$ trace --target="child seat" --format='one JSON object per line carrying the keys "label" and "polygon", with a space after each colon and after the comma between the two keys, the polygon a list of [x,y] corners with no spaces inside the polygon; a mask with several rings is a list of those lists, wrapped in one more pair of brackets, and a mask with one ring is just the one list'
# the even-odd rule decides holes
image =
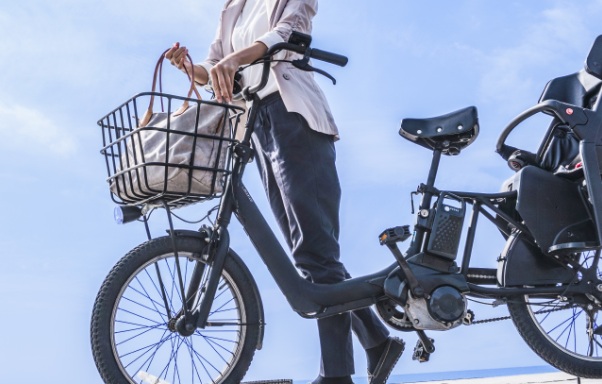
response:
{"label": "child seat", "polygon": [[[550,124],[545,140],[541,145],[536,155],[532,157],[536,164],[532,164],[561,176],[573,179],[577,179],[583,176],[579,151],[579,140],[569,127],[563,124],[555,117]],[[540,98],[539,103],[549,100],[556,100],[580,107],[591,108],[594,104],[602,81],[594,76],[589,74],[584,69],[573,74],[556,78],[547,83]]]}

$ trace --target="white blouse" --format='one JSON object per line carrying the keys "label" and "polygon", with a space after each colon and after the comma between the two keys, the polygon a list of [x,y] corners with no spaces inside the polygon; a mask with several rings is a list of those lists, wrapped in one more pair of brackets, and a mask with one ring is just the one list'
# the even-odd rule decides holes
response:
{"label": "white blouse", "polygon": [[[244,7],[233,31],[232,38],[232,48],[236,51],[246,48],[257,42],[263,42],[268,48],[273,44],[269,30],[269,20],[265,0],[246,0]],[[257,85],[261,79],[263,64],[258,64],[250,67],[241,72],[243,79],[243,87]],[[262,98],[279,90],[278,86],[272,74],[271,73],[266,86],[257,94]]]}

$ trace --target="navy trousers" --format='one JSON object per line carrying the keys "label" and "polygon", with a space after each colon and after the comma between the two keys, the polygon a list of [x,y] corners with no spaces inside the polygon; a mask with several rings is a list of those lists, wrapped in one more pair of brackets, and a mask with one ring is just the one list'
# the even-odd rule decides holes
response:
{"label": "navy trousers", "polygon": [[[289,246],[296,265],[305,277],[316,283],[332,284],[351,277],[340,260],[339,235],[339,210],[341,191],[335,163],[336,157],[333,137],[310,129],[306,121],[301,115],[288,112],[279,94],[275,93],[266,97],[256,106],[257,118],[254,127],[253,143],[261,176],[272,210]],[[321,349],[321,375],[325,377],[347,376],[354,373],[354,366],[351,333],[352,328],[364,349],[375,347],[387,340],[389,332],[372,310],[366,308],[317,320]]]}

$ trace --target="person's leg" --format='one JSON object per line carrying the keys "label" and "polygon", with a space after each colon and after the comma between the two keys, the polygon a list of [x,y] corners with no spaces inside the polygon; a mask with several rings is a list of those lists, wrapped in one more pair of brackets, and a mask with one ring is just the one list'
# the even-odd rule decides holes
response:
{"label": "person's leg", "polygon": [[[341,192],[335,162],[336,158],[333,137],[312,131],[300,115],[287,112],[281,100],[273,100],[261,106],[258,114],[260,118],[255,127],[254,143],[266,192],[277,220],[288,242],[297,266],[307,278],[316,283],[330,284],[339,282],[350,277],[340,259],[339,238],[339,208]],[[372,311],[367,308],[356,311],[318,320],[322,355],[321,362],[321,376],[326,377],[348,376],[354,373],[352,341],[350,331],[352,327],[363,347],[368,351],[379,350],[388,340],[389,332]]]}
{"label": "person's leg", "polygon": [[363,309],[352,311],[352,328],[363,348],[366,350],[379,346],[388,339],[390,333],[382,322],[370,308],[365,308]]}
{"label": "person's leg", "polygon": [[[262,104],[258,112],[259,118],[255,126],[254,143],[266,192],[276,218],[289,244],[296,265],[306,277],[314,282],[327,284],[339,282],[345,279],[347,272],[339,259],[338,233],[339,229],[338,216],[340,189],[335,164],[334,138],[312,131],[300,115],[287,112],[280,99]],[[327,377],[347,376],[354,373],[350,314],[346,313],[317,321],[321,347],[321,375]]]}

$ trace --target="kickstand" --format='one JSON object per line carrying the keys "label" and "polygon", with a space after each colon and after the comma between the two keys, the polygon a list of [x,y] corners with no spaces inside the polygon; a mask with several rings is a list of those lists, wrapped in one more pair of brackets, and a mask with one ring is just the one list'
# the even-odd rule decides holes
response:
{"label": "kickstand", "polygon": [[434,344],[434,340],[427,337],[424,331],[420,330],[417,333],[419,337],[413,355],[412,359],[417,361],[421,363],[429,361],[431,355],[435,350]]}

